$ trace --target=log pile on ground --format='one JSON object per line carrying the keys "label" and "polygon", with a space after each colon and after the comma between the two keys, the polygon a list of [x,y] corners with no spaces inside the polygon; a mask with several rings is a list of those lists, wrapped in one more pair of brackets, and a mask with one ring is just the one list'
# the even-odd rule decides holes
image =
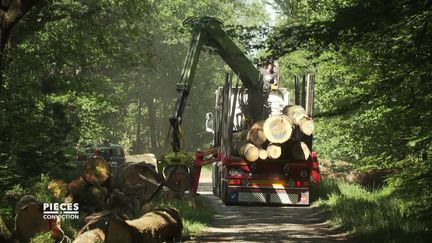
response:
{"label": "log pile on ground", "polygon": [[[48,189],[51,193],[53,199],[59,202],[68,202],[79,203],[81,216],[85,218],[84,225],[78,233],[74,242],[160,242],[180,240],[183,227],[179,212],[172,208],[151,209],[150,205],[152,200],[163,191],[165,183],[161,175],[157,173],[154,165],[144,162],[124,163],[113,172],[107,162],[101,157],[94,157],[88,160],[81,175],[68,183],[61,180],[53,180],[48,183]],[[15,233],[21,241],[26,242],[39,233],[51,231],[52,238],[60,240],[65,236],[60,227],[60,219],[50,220],[43,219],[43,208],[41,203],[31,196],[26,196],[18,202],[16,208]]]}
{"label": "log pile on ground", "polygon": [[272,116],[263,121],[256,122],[248,130],[244,130],[234,133],[232,137],[232,145],[231,150],[233,155],[239,156],[244,158],[250,162],[254,162],[258,160],[275,159],[288,159],[302,161],[307,160],[310,156],[311,152],[308,147],[303,138],[311,136],[315,130],[315,126],[312,118],[308,116],[304,108],[296,105],[285,106],[281,114]]}
{"label": "log pile on ground", "polygon": [[115,214],[109,213],[103,214],[98,217],[94,218],[80,231],[78,237],[72,242],[76,243],[97,242],[97,241],[109,243],[110,242],[120,242],[124,243],[141,242],[157,243],[158,242],[180,242],[183,228],[182,221],[178,210],[171,208],[161,208],[159,209],[155,209],[147,213],[136,219],[128,220],[119,219]]}
{"label": "log pile on ground", "polygon": [[130,198],[136,198],[141,205],[148,201],[162,180],[162,178],[157,172],[154,166],[145,162],[136,162],[132,163],[124,163],[117,169],[112,178],[112,187],[115,188],[124,193]]}

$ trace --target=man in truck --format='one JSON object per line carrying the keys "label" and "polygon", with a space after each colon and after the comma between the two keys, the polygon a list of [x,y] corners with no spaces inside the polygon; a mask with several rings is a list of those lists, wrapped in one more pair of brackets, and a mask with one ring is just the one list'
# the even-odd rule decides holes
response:
{"label": "man in truck", "polygon": [[261,71],[261,75],[263,79],[263,82],[265,86],[269,84],[269,85],[276,84],[279,82],[279,76],[277,70],[275,70],[275,65],[273,61],[267,61],[264,68]]}

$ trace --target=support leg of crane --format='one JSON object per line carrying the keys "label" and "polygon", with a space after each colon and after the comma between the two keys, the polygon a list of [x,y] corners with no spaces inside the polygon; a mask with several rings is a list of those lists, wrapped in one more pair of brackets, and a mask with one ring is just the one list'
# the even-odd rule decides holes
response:
{"label": "support leg of crane", "polygon": [[199,151],[197,151],[195,155],[195,158],[193,172],[193,176],[190,191],[191,194],[195,194],[195,195],[199,194],[197,192],[201,171],[203,160],[203,156],[201,152]]}
{"label": "support leg of crane", "polygon": [[213,148],[203,151],[197,151],[195,155],[195,159],[193,168],[192,172],[192,176],[193,176],[191,185],[190,190],[189,190],[191,194],[199,195],[197,192],[201,171],[202,166],[213,163],[219,160],[220,158],[219,159],[218,149],[214,148]]}

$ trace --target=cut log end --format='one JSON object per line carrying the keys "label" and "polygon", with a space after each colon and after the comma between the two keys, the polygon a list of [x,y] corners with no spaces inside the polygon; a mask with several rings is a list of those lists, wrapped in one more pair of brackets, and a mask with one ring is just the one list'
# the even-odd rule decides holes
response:
{"label": "cut log end", "polygon": [[304,134],[308,136],[312,135],[315,129],[315,125],[313,121],[314,120],[308,119],[303,119],[300,123],[299,125],[300,129]]}
{"label": "cut log end", "polygon": [[278,116],[273,116],[266,119],[264,123],[263,130],[266,137],[270,142],[275,143],[283,143],[287,141],[291,136],[292,132],[292,124],[290,120],[287,116],[283,115],[276,115]]}
{"label": "cut log end", "polygon": [[247,144],[244,149],[242,153],[246,160],[250,161],[251,162],[255,162],[259,157],[259,149],[255,146],[252,144]]}
{"label": "cut log end", "polygon": [[268,158],[268,154],[266,150],[262,149],[259,149],[259,158],[262,160],[264,160]]}
{"label": "cut log end", "polygon": [[299,125],[300,122],[304,119],[308,117],[308,116],[305,109],[303,107],[296,105],[288,105],[283,108],[282,113],[288,116],[292,121],[295,125]]}
{"label": "cut log end", "polygon": [[267,148],[266,152],[267,152],[269,158],[273,159],[277,159],[281,156],[282,150],[280,146],[275,144],[270,144]]}

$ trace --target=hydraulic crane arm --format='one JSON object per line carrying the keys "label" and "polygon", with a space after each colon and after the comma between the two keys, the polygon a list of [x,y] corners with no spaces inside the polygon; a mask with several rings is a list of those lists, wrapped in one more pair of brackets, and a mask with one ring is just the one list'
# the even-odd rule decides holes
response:
{"label": "hydraulic crane arm", "polygon": [[193,29],[191,40],[181,76],[180,80],[177,84],[177,91],[178,95],[173,114],[170,119],[173,135],[171,143],[174,152],[180,151],[180,146],[179,131],[182,120],[182,116],[185,108],[188,96],[191,90],[199,57],[204,46],[214,49],[219,55],[230,67],[242,82],[244,87],[248,89],[248,97],[249,107],[256,108],[250,111],[253,120],[259,120],[263,112],[257,107],[263,107],[264,99],[262,92],[262,86],[260,77],[260,73],[253,64],[222,28],[222,22],[216,18],[206,17],[200,18],[191,18],[186,20],[185,23],[191,25]]}

